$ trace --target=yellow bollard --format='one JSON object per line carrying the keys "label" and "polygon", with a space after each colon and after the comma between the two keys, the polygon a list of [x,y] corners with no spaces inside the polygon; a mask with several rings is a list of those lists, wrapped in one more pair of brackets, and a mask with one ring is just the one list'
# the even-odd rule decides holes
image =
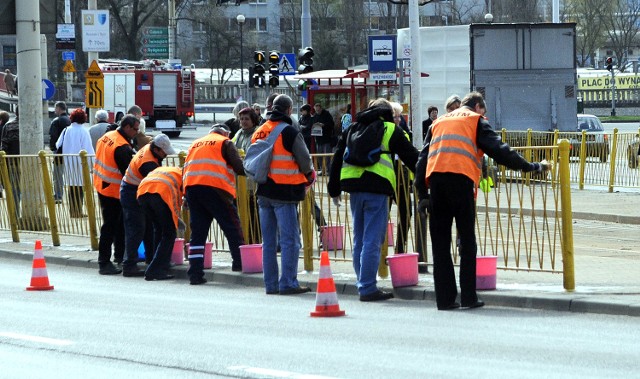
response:
{"label": "yellow bollard", "polygon": [[559,175],[560,185],[562,214],[562,231],[563,235],[562,242],[563,268],[563,285],[566,290],[571,292],[575,290],[575,277],[574,254],[572,209],[571,204],[571,190],[569,160],[569,150],[570,144],[568,140],[564,139],[559,141],[560,159]]}
{"label": "yellow bollard", "polygon": [[42,150],[38,153],[41,164],[44,194],[45,201],[49,213],[52,242],[54,246],[60,246],[60,239],[57,221],[57,216],[54,197],[53,199],[53,189],[51,183],[51,177],[49,171],[49,166],[47,163],[47,153]]}
{"label": "yellow bollard", "polygon": [[302,211],[301,216],[301,227],[303,247],[303,252],[304,270],[308,272],[312,272],[314,268],[313,257],[313,223],[311,215],[314,210],[313,207],[313,190],[309,190],[306,194],[301,207]]}

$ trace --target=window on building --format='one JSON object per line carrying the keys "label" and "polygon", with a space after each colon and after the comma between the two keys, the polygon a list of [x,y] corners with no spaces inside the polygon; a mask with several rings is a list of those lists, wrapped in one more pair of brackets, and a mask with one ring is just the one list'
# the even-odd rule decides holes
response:
{"label": "window on building", "polygon": [[16,46],[3,46],[3,66],[6,67],[17,67],[17,65]]}

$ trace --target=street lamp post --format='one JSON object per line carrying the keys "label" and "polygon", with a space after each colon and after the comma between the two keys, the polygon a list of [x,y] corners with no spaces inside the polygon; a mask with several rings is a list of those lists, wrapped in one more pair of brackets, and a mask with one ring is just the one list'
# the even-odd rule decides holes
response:
{"label": "street lamp post", "polygon": [[244,84],[243,61],[243,25],[245,22],[245,17],[243,14],[239,14],[236,18],[238,25],[239,23],[240,35],[240,68],[241,80],[241,84]]}

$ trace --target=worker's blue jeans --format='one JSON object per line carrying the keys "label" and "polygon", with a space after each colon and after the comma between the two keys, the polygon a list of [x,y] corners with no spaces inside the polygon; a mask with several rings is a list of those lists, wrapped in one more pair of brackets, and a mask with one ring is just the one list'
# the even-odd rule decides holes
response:
{"label": "worker's blue jeans", "polygon": [[[258,200],[261,228],[263,240],[263,269],[266,292],[274,292],[299,287],[297,275],[299,255],[301,246],[300,237],[300,229],[297,211],[297,203],[282,202],[258,195]],[[278,280],[279,269],[277,258],[277,245],[279,241],[281,249],[281,256],[282,272]]]}
{"label": "worker's blue jeans", "polygon": [[350,205],[352,216],[354,244],[353,249],[353,264],[357,279],[356,285],[360,295],[368,295],[377,291],[377,273],[380,260],[381,246],[384,240],[388,221],[388,195],[363,192],[352,192],[350,196]]}

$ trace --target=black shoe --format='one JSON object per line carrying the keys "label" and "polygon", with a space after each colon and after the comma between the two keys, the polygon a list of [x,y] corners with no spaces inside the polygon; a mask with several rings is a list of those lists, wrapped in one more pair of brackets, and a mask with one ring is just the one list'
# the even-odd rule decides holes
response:
{"label": "black shoe", "polygon": [[156,275],[152,276],[148,275],[145,275],[145,280],[148,281],[153,281],[158,280],[156,281],[173,279],[174,277],[174,275],[168,274],[162,274],[160,275]]}
{"label": "black shoe", "polygon": [[272,291],[266,291],[266,294],[269,295],[276,295],[280,293],[279,290],[274,290]]}
{"label": "black shoe", "polygon": [[194,279],[190,280],[190,285],[198,285],[206,283],[207,281],[203,276],[202,278],[196,279]]}
{"label": "black shoe", "polygon": [[461,307],[466,308],[472,309],[470,308],[476,308],[483,307],[485,304],[483,300],[478,299],[478,300],[473,303],[462,303]]}
{"label": "black shoe", "polygon": [[421,274],[429,274],[428,265],[425,263],[418,263],[418,272]]}
{"label": "black shoe", "polygon": [[445,306],[438,306],[437,309],[440,310],[452,310],[460,308],[460,303],[456,302],[455,302]]}
{"label": "black shoe", "polygon": [[145,276],[145,271],[137,268],[133,269],[123,269],[122,272],[123,276],[126,277],[140,277]]}
{"label": "black shoe", "polygon": [[102,275],[116,275],[122,273],[122,270],[118,268],[111,263],[109,263],[99,269],[99,274]]}
{"label": "black shoe", "polygon": [[232,271],[235,272],[241,272],[242,270],[242,266],[240,262],[233,262],[232,265]]}
{"label": "black shoe", "polygon": [[300,294],[308,292],[311,292],[311,288],[303,286],[292,288],[291,288],[279,291],[280,296],[281,295],[291,295]]}
{"label": "black shoe", "polygon": [[383,301],[388,299],[395,298],[394,297],[393,293],[387,292],[381,290],[377,290],[377,291],[371,294],[365,295],[360,295],[359,299],[363,302]]}

